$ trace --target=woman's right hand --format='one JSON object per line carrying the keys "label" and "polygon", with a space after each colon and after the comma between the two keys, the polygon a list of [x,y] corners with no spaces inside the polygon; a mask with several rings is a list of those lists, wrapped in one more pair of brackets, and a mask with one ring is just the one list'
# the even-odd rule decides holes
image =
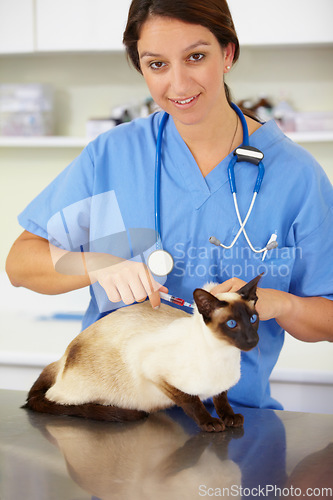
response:
{"label": "woman's right hand", "polygon": [[54,246],[46,239],[25,231],[17,239],[11,249],[6,262],[6,271],[13,286],[22,286],[42,294],[60,294],[88,286],[98,281],[105,290],[109,298],[113,302],[123,301],[127,304],[142,300],[148,296],[153,308],[159,307],[160,303],[159,290],[167,292],[166,288],[155,281],[145,264],[126,260],[107,254],[90,252],[84,253],[67,251]]}
{"label": "woman's right hand", "polygon": [[155,281],[147,266],[143,263],[124,259],[107,253],[89,252],[65,252],[55,247],[50,246],[56,270],[61,273],[68,274],[85,274],[89,279],[90,284],[99,283],[105,291],[110,301],[116,303],[122,301],[127,305],[137,302],[143,301],[148,297],[153,308],[158,308],[160,304],[160,299],[159,290],[167,293],[167,288]]}
{"label": "woman's right hand", "polygon": [[137,302],[144,301],[148,296],[151,304],[154,309],[159,307],[160,303],[160,298],[159,291],[168,292],[167,288],[156,282],[145,264],[138,262],[124,260],[108,267],[92,271],[88,271],[91,283],[98,282],[102,286],[111,302],[118,302],[122,301],[128,305]]}

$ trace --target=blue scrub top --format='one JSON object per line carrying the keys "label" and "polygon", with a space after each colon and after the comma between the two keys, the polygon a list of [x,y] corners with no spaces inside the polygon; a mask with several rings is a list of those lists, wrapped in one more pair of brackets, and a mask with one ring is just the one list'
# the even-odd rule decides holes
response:
{"label": "blue scrub top", "polygon": [[[255,248],[265,247],[272,233],[276,232],[279,247],[269,252],[263,262],[261,254],[251,252],[242,234],[232,249],[226,250],[208,243],[212,234],[225,244],[230,244],[239,228],[228,180],[227,169],[232,153],[227,157],[204,178],[190,151],[178,132],[171,116],[166,125],[163,137],[161,183],[161,231],[163,247],[173,255],[175,264],[172,274],[159,281],[166,285],[171,293],[192,302],[194,289],[210,281],[219,282],[235,277],[248,281],[264,271],[260,287],[282,290],[300,296],[322,296],[333,299],[332,231],[333,223],[333,188],[323,170],[308,152],[288,139],[272,120],[267,122],[250,136],[250,144],[264,152],[265,176],[252,213],[245,229]],[[145,261],[154,246],[154,185],[156,138],[162,114],[156,113],[147,118],[135,120],[104,133],[86,147],[82,152],[19,216],[19,222],[28,231],[47,239],[53,244],[67,250],[105,252],[126,258]],[[281,350],[284,340],[284,332],[275,320],[261,322],[259,328],[260,341],[257,347],[248,353],[242,353],[242,376],[238,384],[228,392],[230,401],[238,405],[266,408],[282,408],[270,395],[269,377]],[[235,172],[240,213],[244,219],[251,201],[257,173],[257,166],[244,162],[235,164]],[[91,287],[91,300],[83,322],[84,328],[124,303],[110,303],[102,287],[97,283]]]}

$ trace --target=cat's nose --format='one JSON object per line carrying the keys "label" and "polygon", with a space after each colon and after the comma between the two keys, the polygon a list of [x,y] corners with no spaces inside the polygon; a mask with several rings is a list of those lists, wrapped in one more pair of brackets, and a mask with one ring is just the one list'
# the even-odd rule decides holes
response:
{"label": "cat's nose", "polygon": [[244,339],[242,350],[247,351],[248,351],[254,348],[257,344],[259,340],[259,336],[257,335],[255,336],[250,338]]}

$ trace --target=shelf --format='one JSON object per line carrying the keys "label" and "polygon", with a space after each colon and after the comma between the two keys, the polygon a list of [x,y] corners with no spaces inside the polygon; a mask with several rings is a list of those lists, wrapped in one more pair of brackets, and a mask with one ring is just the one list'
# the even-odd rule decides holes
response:
{"label": "shelf", "polygon": [[74,147],[81,148],[85,147],[88,143],[90,139],[83,137],[57,136],[28,137],[8,137],[2,136],[0,139],[0,147],[30,148],[69,148]]}
{"label": "shelf", "polygon": [[[0,139],[0,147],[19,148],[84,148],[91,139],[86,137],[54,136],[36,137],[8,137],[2,136]],[[333,142],[333,131],[315,131],[311,132],[300,132],[286,133],[287,136],[296,143],[310,143]]]}
{"label": "shelf", "polygon": [[306,132],[291,132],[286,134],[289,138],[295,142],[300,143],[305,143],[328,142],[333,142],[333,131],[310,131]]}

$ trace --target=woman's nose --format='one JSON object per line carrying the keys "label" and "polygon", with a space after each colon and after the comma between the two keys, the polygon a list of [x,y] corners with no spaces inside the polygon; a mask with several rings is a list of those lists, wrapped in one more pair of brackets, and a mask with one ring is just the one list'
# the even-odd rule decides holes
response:
{"label": "woman's nose", "polygon": [[173,97],[181,97],[185,98],[190,96],[188,94],[191,90],[191,80],[188,69],[182,65],[178,65],[172,69],[171,76],[170,86],[174,95]]}

